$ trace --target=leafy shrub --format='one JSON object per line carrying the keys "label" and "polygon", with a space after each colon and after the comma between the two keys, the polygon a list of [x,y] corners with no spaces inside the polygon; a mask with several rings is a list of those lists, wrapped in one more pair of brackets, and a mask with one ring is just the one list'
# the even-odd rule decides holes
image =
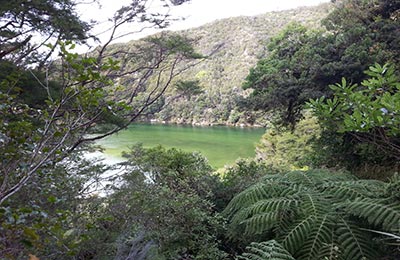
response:
{"label": "leafy shrub", "polygon": [[[396,163],[400,157],[400,117],[399,113],[400,109],[400,79],[393,66],[375,64],[365,72],[368,77],[360,85],[347,82],[343,77],[342,82],[330,86],[333,92],[333,98],[329,99],[323,97],[314,100],[310,100],[309,105],[313,110],[314,114],[317,116],[324,131],[324,135],[331,136],[327,138],[323,136],[324,140],[331,139],[337,140],[336,145],[334,142],[334,148],[345,155],[350,163],[354,166],[356,162],[364,162],[370,165],[391,166],[396,166]],[[332,159],[336,156],[330,156]]]}
{"label": "leafy shrub", "polygon": [[214,191],[218,184],[218,178],[212,174],[212,169],[207,163],[206,159],[197,153],[190,153],[175,149],[167,149],[160,147],[146,149],[137,144],[129,153],[125,155],[128,159],[127,165],[128,169],[119,179],[115,180],[114,192],[107,200],[107,206],[102,214],[108,219],[106,227],[102,232],[106,238],[110,232],[118,235],[109,239],[98,247],[96,259],[103,257],[101,248],[108,244],[114,247],[114,256],[119,252],[119,259],[124,259],[135,250],[146,252],[146,247],[151,247],[143,259],[196,259],[200,260],[213,259],[223,259],[225,253],[218,248],[218,241],[216,236],[223,227],[223,218],[215,213],[212,202],[214,198]]}
{"label": "leafy shrub", "polygon": [[262,160],[262,162],[269,166],[288,170],[292,170],[306,167],[312,163],[310,160],[314,151],[312,143],[320,136],[320,128],[316,118],[308,115],[305,119],[301,120],[294,131],[287,130],[271,129],[267,130],[266,134],[264,134],[260,142],[257,146],[257,159]]}

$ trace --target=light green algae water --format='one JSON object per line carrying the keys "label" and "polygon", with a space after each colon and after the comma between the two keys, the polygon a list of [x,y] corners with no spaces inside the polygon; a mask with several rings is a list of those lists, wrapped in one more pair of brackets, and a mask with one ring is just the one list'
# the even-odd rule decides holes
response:
{"label": "light green algae water", "polygon": [[122,152],[127,150],[136,143],[142,143],[144,147],[153,147],[159,145],[169,148],[174,147],[189,152],[198,151],[207,158],[212,167],[216,169],[232,164],[239,158],[250,158],[255,156],[255,144],[259,141],[265,130],[261,128],[237,128],[220,126],[210,127],[201,127],[174,125],[148,124],[132,124],[129,128],[98,142],[105,150],[105,156],[120,157]]}

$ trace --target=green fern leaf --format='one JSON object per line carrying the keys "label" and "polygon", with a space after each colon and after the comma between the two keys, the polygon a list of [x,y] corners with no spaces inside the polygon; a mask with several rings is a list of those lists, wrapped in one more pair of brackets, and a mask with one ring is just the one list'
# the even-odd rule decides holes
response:
{"label": "green fern leaf", "polygon": [[285,185],[281,185],[278,183],[259,183],[240,193],[232,199],[224,211],[223,214],[230,216],[234,214],[239,210],[248,205],[251,205],[258,202],[258,201],[270,198],[290,195],[291,194],[295,194],[297,191],[289,188]]}
{"label": "green fern leaf", "polygon": [[386,231],[397,230],[400,228],[400,203],[396,202],[389,204],[387,200],[377,199],[373,199],[365,198],[363,199],[358,199],[352,202],[346,203],[346,207],[347,211],[353,215],[361,217],[367,219],[369,223],[375,226],[382,226]]}
{"label": "green fern leaf", "polygon": [[249,217],[242,222],[246,225],[246,234],[260,234],[280,224],[288,214],[286,214],[290,211],[296,211],[299,204],[298,200],[298,196],[291,196],[287,198],[273,198],[265,200],[260,201],[249,207],[245,209],[246,214],[241,215],[237,214],[238,219],[232,219],[233,222],[238,221],[247,217]]}
{"label": "green fern leaf", "polygon": [[269,182],[265,183],[259,183],[251,187],[235,196],[230,202],[224,210],[223,214],[227,216],[232,216],[238,211],[242,209],[259,201],[271,198],[281,197],[285,197],[293,195],[299,192],[298,188],[289,186],[289,185],[283,183],[273,182]]}
{"label": "green fern leaf", "polygon": [[335,243],[331,243],[329,244],[323,244],[323,245],[320,249],[319,253],[315,259],[332,260],[343,260],[343,259],[339,246]]}
{"label": "green fern leaf", "polygon": [[279,211],[275,211],[273,212],[269,212],[255,215],[248,219],[242,222],[245,226],[245,233],[248,234],[261,234],[267,230],[271,229],[275,226],[276,226],[279,221],[280,216],[280,212]]}
{"label": "green fern leaf", "polygon": [[324,183],[322,190],[324,193],[332,195],[340,201],[347,200],[353,200],[357,198],[376,197],[380,194],[384,194],[385,186],[383,182],[371,180],[361,180],[357,181],[330,182]]}
{"label": "green fern leaf", "polygon": [[316,185],[322,184],[323,183],[330,182],[347,181],[354,178],[351,175],[343,173],[333,173],[330,171],[326,170],[322,170],[318,169],[320,170],[299,171],[295,171],[289,172],[283,176],[292,183],[304,184],[302,185],[314,187]]}
{"label": "green fern leaf", "polygon": [[293,171],[285,174],[284,177],[291,182],[293,182],[299,184],[303,184],[307,186],[310,185],[314,185],[316,180],[310,176],[309,172],[297,171]]}
{"label": "green fern leaf", "polygon": [[305,172],[291,172],[284,175],[269,175],[265,177],[265,182],[256,185],[242,192],[233,199],[225,210],[230,221],[229,232],[236,234],[244,235],[248,238],[262,239],[266,236],[273,236],[289,252],[300,260],[306,259],[311,260],[316,259],[337,260],[372,259],[376,253],[373,249],[374,242],[371,238],[371,234],[360,228],[359,224],[348,221],[354,216],[368,220],[374,226],[381,226],[389,232],[398,229],[400,224],[400,203],[396,202],[395,188],[389,190],[386,184],[380,181],[356,180],[346,174],[331,174],[330,172],[314,170]]}
{"label": "green fern leaf", "polygon": [[323,215],[330,211],[331,211],[330,205],[330,201],[325,199],[324,197],[319,194],[312,191],[308,191],[308,192],[303,194],[302,197],[302,204],[303,214],[310,215]]}
{"label": "green fern leaf", "polygon": [[282,197],[272,198],[260,201],[249,207],[249,210],[251,214],[256,214],[264,212],[273,211],[284,211],[297,208],[299,203],[299,196],[289,196],[285,197]]}
{"label": "green fern leaf", "polygon": [[244,229],[246,234],[260,234],[267,230],[272,229],[272,228],[283,224],[290,215],[289,212],[296,211],[298,207],[299,203],[299,197],[298,195],[284,197],[272,198],[259,201],[242,209],[233,216],[231,220],[231,226],[236,226],[235,232],[230,232],[229,236],[236,236],[237,233],[243,231],[239,227],[245,225]]}
{"label": "green fern leaf", "polygon": [[307,239],[317,219],[315,215],[308,215],[308,216],[301,220],[294,223],[282,238],[281,243],[289,252],[293,254],[302,247],[302,246]]}
{"label": "green fern leaf", "polygon": [[327,255],[321,254],[321,249],[326,245],[332,243],[333,237],[332,227],[334,226],[334,222],[332,218],[326,215],[325,216],[318,218],[316,222],[314,227],[311,232],[308,240],[304,244],[301,249],[296,255],[298,256],[297,259],[302,260],[307,260],[322,259],[329,258],[331,254],[331,251],[325,252]]}
{"label": "green fern leaf", "polygon": [[274,240],[270,240],[270,241],[258,243],[251,243],[251,245],[246,248],[246,252],[242,254],[242,255],[238,257],[238,260],[295,260],[279,243]]}
{"label": "green fern leaf", "polygon": [[376,259],[376,254],[372,247],[370,242],[371,238],[368,233],[358,228],[356,224],[350,221],[341,218],[338,224],[338,228],[336,231],[338,235],[338,240],[340,248],[342,252],[343,258],[347,260],[360,259]]}

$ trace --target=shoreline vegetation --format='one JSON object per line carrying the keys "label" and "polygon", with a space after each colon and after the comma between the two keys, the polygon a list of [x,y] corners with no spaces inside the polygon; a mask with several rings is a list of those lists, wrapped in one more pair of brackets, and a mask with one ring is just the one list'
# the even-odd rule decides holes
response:
{"label": "shoreline vegetation", "polygon": [[[75,44],[87,44],[93,24],[82,20],[75,11],[79,0],[36,0],[32,1],[8,1],[0,10],[0,259],[62,260],[168,260],[263,260],[267,259],[400,260],[400,0],[339,0],[319,6],[271,13],[259,16],[230,18],[182,32],[164,32],[125,44],[113,44],[128,27],[136,30],[136,26],[166,28],[174,18],[169,16],[171,7],[195,0],[163,0],[160,13],[147,10],[148,0],[134,0],[111,16],[110,40],[86,55],[74,53]],[[110,153],[120,154],[123,150],[124,161],[116,165],[107,165],[84,155],[100,146]],[[227,164],[228,158],[233,164],[222,171],[214,171]]]}
{"label": "shoreline vegetation", "polygon": [[233,127],[244,128],[266,128],[265,126],[258,124],[235,123],[231,123],[227,122],[223,123],[215,123],[202,121],[200,122],[193,122],[189,123],[180,121],[182,120],[167,121],[155,119],[151,119],[147,121],[138,121],[138,123],[145,123],[156,124],[171,125],[192,126],[204,127],[221,126]]}
{"label": "shoreline vegetation", "polygon": [[[228,122],[224,123],[199,122],[195,122],[191,123],[175,121],[167,121],[155,119],[151,119],[147,120],[139,120],[131,124],[131,125],[138,124],[144,124],[163,125],[182,126],[205,127],[214,127],[218,126],[223,127],[243,128],[256,129],[260,129],[262,128],[266,130],[269,128],[265,125],[255,124],[247,124],[241,123],[233,124]],[[92,133],[90,134],[99,134],[104,133],[110,130],[111,129],[113,129],[114,125],[110,124],[98,124],[92,129]]]}

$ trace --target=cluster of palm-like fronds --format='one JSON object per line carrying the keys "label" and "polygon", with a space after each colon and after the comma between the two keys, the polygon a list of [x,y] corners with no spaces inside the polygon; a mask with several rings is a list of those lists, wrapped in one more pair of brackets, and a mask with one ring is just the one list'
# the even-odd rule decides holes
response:
{"label": "cluster of palm-like fronds", "polygon": [[373,238],[374,233],[370,232],[367,227],[398,234],[400,227],[400,201],[397,194],[393,192],[393,183],[386,183],[374,180],[356,180],[352,175],[333,173],[327,171],[317,170],[304,172],[292,172],[282,175],[278,174],[266,176],[264,181],[253,186],[234,197],[225,210],[230,221],[229,234],[232,239],[242,234],[261,240],[266,236],[277,241],[251,244],[247,253],[243,254],[240,259],[290,259],[294,258],[301,259],[374,259],[379,252]]}
{"label": "cluster of palm-like fronds", "polygon": [[249,260],[247,259],[256,260],[263,260],[267,259],[270,260],[295,260],[290,254],[290,253],[283,248],[279,243],[274,240],[258,243],[254,242],[249,246],[247,248],[247,252],[243,253],[243,255],[238,257],[238,260]]}

